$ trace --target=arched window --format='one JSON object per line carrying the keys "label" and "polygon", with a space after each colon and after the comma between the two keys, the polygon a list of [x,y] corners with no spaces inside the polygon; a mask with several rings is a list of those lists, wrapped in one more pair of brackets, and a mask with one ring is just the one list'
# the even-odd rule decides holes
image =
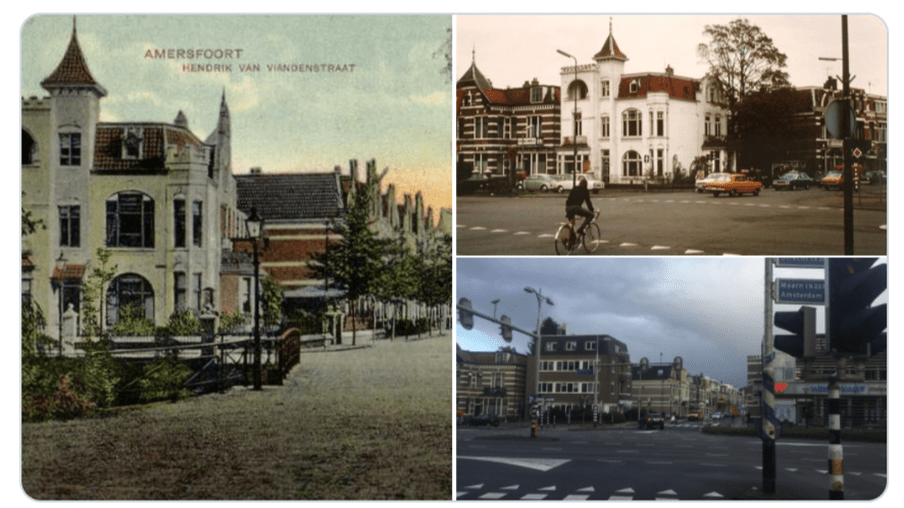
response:
{"label": "arched window", "polygon": [[22,161],[22,165],[29,165],[34,163],[36,159],[37,149],[37,144],[32,136],[24,129],[22,129],[22,140],[21,138],[22,148],[21,155]]}
{"label": "arched window", "polygon": [[568,88],[568,95],[567,100],[575,100],[575,92],[577,95],[577,99],[581,100],[587,97],[588,87],[582,80],[578,80],[571,83]]}
{"label": "arched window", "polygon": [[629,109],[623,113],[623,136],[625,137],[640,136],[642,132],[642,116],[638,110],[634,109]]}
{"label": "arched window", "polygon": [[108,287],[106,296],[107,322],[110,326],[116,323],[128,313],[130,317],[141,317],[154,320],[154,294],[152,286],[142,276],[130,273],[118,276],[111,281]]}
{"label": "arched window", "polygon": [[632,150],[625,153],[623,157],[623,176],[642,176],[642,158],[638,152]]}
{"label": "arched window", "polygon": [[148,196],[140,192],[122,192],[113,196],[106,201],[106,247],[115,247],[154,248],[154,201]]}

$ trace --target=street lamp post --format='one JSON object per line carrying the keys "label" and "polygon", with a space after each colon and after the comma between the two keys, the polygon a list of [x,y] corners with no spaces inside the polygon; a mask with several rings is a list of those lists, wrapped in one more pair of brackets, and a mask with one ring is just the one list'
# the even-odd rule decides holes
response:
{"label": "street lamp post", "polygon": [[[533,294],[536,296],[538,304],[538,312],[536,332],[535,354],[536,364],[536,384],[535,382],[536,393],[539,398],[540,394],[540,360],[541,338],[540,328],[541,326],[541,307],[544,302],[551,306],[555,305],[549,298],[542,295],[542,289],[536,290],[529,287],[524,287],[525,292]],[[532,437],[536,436],[535,432],[538,422],[537,421],[532,429]],[[538,414],[536,418],[540,418]]]}
{"label": "street lamp post", "polygon": [[258,214],[256,207],[252,207],[250,214],[246,220],[247,238],[251,241],[253,248],[254,284],[254,336],[253,389],[257,391],[262,390],[261,355],[260,319],[259,298],[260,300],[259,281],[259,269],[260,263],[258,249],[258,240],[262,237],[263,225],[264,221]]}
{"label": "street lamp post", "polygon": [[575,75],[573,84],[574,88],[573,93],[574,98],[573,121],[573,135],[572,139],[573,149],[573,186],[577,185],[576,179],[578,162],[577,161],[577,121],[576,117],[577,109],[577,97],[578,93],[577,78],[577,73],[578,65],[576,57],[573,56],[561,50],[557,49],[557,52],[566,57],[573,58],[575,63],[574,68],[574,75]]}

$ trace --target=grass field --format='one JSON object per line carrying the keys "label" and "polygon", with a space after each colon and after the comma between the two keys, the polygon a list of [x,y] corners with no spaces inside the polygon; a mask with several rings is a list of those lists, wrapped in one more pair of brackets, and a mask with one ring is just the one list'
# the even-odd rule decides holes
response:
{"label": "grass field", "polygon": [[444,500],[452,499],[452,341],[447,335],[418,341],[382,341],[375,347],[349,351],[305,354],[282,386],[266,386],[259,393],[239,386],[224,394],[213,394],[175,403],[158,403],[104,418],[22,425],[22,487],[34,499],[171,500],[411,499]]}

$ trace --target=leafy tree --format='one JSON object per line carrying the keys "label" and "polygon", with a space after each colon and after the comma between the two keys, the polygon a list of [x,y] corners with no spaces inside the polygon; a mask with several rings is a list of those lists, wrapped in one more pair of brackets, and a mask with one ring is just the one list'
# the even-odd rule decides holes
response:
{"label": "leafy tree", "polygon": [[106,286],[115,275],[118,269],[117,265],[107,266],[112,253],[108,250],[99,247],[96,251],[97,264],[91,271],[83,286],[84,290],[82,312],[82,320],[85,333],[90,337],[100,337],[103,333],[103,320],[102,311],[104,307],[104,291]]}
{"label": "leafy tree", "polygon": [[451,83],[452,77],[452,28],[446,28],[446,38],[437,50],[432,55],[434,58],[441,54],[445,60],[445,65],[440,69],[440,73],[444,75],[449,83]]}
{"label": "leafy tree", "polygon": [[[751,25],[747,19],[736,19],[725,25],[706,25],[703,33],[711,38],[709,44],[702,43],[697,47],[698,56],[709,64],[709,74],[718,83],[723,99],[727,101],[729,110],[728,124],[729,142],[738,147],[737,107],[751,93],[790,86],[787,72],[781,70],[786,66],[787,56],[775,47],[772,40],[755,25]],[[741,158],[744,152],[739,152]]]}
{"label": "leafy tree", "polygon": [[261,280],[261,310],[264,326],[269,327],[275,327],[281,325],[282,317],[283,291],[278,281],[270,275],[264,275]]}
{"label": "leafy tree", "polygon": [[[314,254],[314,258],[319,262],[315,265],[315,269],[321,277],[328,281],[328,285],[343,291],[348,302],[353,322],[357,322],[357,302],[361,297],[372,294],[384,265],[384,259],[390,240],[378,238],[376,233],[372,228],[372,222],[370,213],[374,198],[374,182],[369,182],[355,192],[344,219],[334,223],[332,230],[338,234],[339,240],[327,246],[326,252]],[[356,331],[352,327],[352,343],[356,345]]]}
{"label": "leafy tree", "polygon": [[155,335],[156,329],[153,322],[145,316],[144,308],[136,304],[128,304],[120,307],[118,311],[118,319],[110,331],[113,336],[142,336]]}
{"label": "leafy tree", "polygon": [[392,303],[393,315],[391,322],[390,339],[394,339],[396,331],[397,313],[399,303],[416,293],[418,281],[416,275],[415,258],[409,255],[405,246],[403,234],[397,241],[388,245],[385,265],[374,285],[374,294],[380,301]]}
{"label": "leafy tree", "polygon": [[729,141],[729,146],[745,157],[740,162],[743,167],[753,167],[767,170],[772,162],[787,159],[791,154],[800,138],[799,126],[795,120],[795,115],[802,110],[805,104],[801,104],[801,97],[792,88],[782,88],[751,93],[736,107],[735,116],[736,129]]}
{"label": "leafy tree", "polygon": [[540,329],[540,335],[558,335],[559,325],[555,320],[550,317],[548,317],[542,321]]}
{"label": "leafy tree", "polygon": [[162,335],[179,336],[199,335],[203,332],[200,320],[192,310],[188,309],[184,309],[172,313],[166,326],[162,327],[159,331]]}
{"label": "leafy tree", "polygon": [[744,99],[747,94],[753,91],[789,86],[788,74],[781,69],[786,67],[787,56],[776,48],[771,39],[755,25],[751,25],[747,19],[732,20],[728,25],[706,25],[703,34],[709,36],[711,40],[708,44],[701,43],[697,49],[699,57],[710,65],[710,76],[718,82],[730,105]]}

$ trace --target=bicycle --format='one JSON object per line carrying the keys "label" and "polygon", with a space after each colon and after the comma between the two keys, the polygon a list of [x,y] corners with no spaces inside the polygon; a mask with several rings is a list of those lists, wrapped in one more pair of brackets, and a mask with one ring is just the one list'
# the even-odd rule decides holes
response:
{"label": "bicycle", "polygon": [[587,226],[582,234],[578,234],[574,228],[576,216],[571,217],[568,221],[560,224],[555,236],[555,247],[557,255],[569,255],[577,248],[578,244],[582,244],[586,253],[592,253],[597,250],[601,233],[596,221],[600,213],[600,210],[595,210],[593,219]]}

